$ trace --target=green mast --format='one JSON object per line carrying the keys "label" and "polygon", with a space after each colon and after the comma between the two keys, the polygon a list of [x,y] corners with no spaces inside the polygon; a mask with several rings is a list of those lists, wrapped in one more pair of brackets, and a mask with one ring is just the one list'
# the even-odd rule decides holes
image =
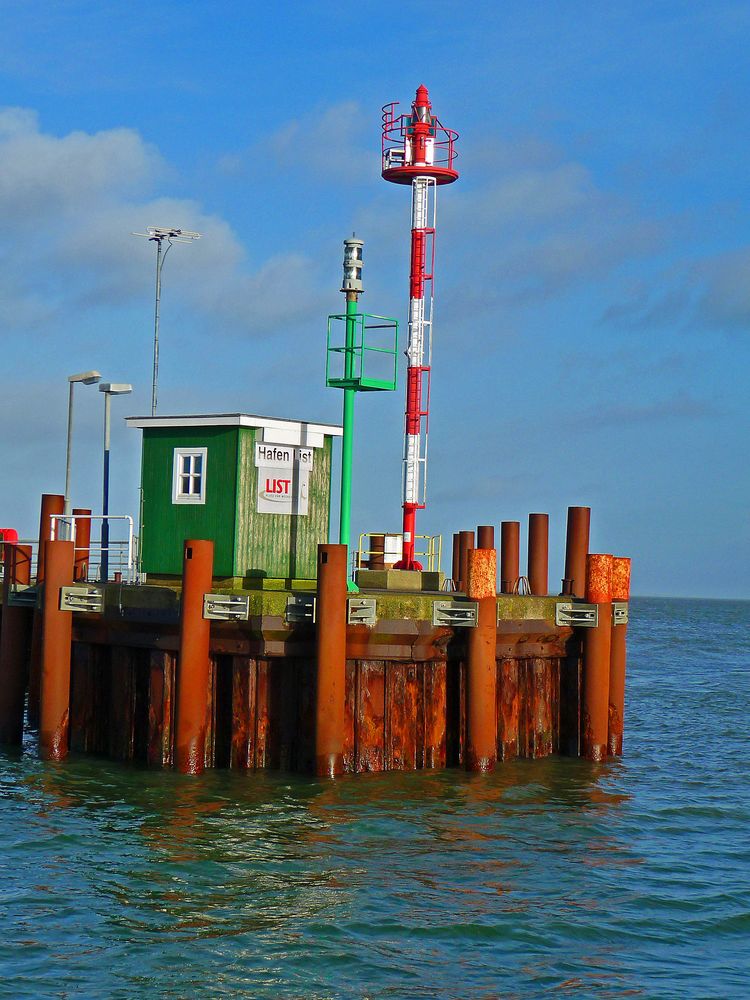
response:
{"label": "green mast", "polygon": [[[354,424],[354,408],[356,389],[347,387],[344,392],[340,514],[339,543],[349,545],[350,540],[352,471]],[[345,359],[344,370],[345,378],[349,383],[353,379],[355,364],[354,354],[355,350],[355,335],[358,291],[346,291],[346,320]]]}
{"label": "green mast", "polygon": [[[355,395],[358,391],[395,390],[397,374],[398,325],[396,320],[358,312],[358,297],[362,292],[363,241],[354,236],[344,241],[344,271],[341,291],[346,295],[346,314],[329,315],[328,322],[326,385],[344,390],[339,543],[350,546]],[[332,331],[344,323],[344,346],[332,346]],[[349,590],[357,590],[355,584],[350,581]]]}

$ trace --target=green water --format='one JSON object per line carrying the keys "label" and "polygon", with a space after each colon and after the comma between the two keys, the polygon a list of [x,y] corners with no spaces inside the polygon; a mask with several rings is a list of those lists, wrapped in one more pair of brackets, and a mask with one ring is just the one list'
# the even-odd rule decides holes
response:
{"label": "green water", "polygon": [[89,758],[75,758],[60,766],[39,763],[29,742],[22,754],[0,754],[0,921],[0,997],[440,997],[744,997],[750,995],[750,814],[748,732],[750,693],[750,603],[633,601],[625,759],[601,767],[563,759],[501,765],[492,777],[455,772],[357,776],[329,784],[287,775],[212,773],[198,779],[132,769]]}

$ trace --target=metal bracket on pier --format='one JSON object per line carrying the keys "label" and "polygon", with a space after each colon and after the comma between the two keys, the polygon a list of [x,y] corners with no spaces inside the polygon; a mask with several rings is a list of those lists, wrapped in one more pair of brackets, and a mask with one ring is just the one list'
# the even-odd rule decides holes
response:
{"label": "metal bracket on pier", "polygon": [[363,624],[371,626],[376,624],[377,620],[376,605],[376,598],[357,598],[350,598],[347,602],[347,620],[348,624]]}
{"label": "metal bracket on pier", "polygon": [[315,623],[316,619],[316,596],[312,594],[297,593],[288,596],[286,605],[285,620],[287,624]]}
{"label": "metal bracket on pier", "polygon": [[249,599],[248,595],[214,594],[204,594],[203,609],[203,620],[229,621],[246,621],[249,617]]}
{"label": "metal bracket on pier", "polygon": [[32,608],[37,607],[39,593],[36,586],[32,586],[17,584],[13,584],[10,588],[8,599],[9,606],[27,607]]}
{"label": "metal bracket on pier", "polygon": [[598,626],[598,606],[594,604],[557,603],[555,610],[555,625],[560,626],[583,627],[593,628]]}
{"label": "metal bracket on pier", "polygon": [[613,601],[612,604],[613,617],[612,622],[613,625],[624,625],[628,623],[628,609],[629,607],[628,602],[620,601]]}
{"label": "metal bracket on pier", "polygon": [[59,611],[82,612],[100,614],[104,612],[104,600],[102,590],[97,588],[84,585],[66,586],[60,588],[60,594]]}
{"label": "metal bracket on pier", "polygon": [[432,624],[456,627],[476,627],[478,619],[478,603],[469,601],[434,601],[433,608]]}

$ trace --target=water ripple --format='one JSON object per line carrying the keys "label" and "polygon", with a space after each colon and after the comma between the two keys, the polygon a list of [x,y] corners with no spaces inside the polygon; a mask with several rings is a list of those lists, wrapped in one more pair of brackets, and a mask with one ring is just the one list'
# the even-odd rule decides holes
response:
{"label": "water ripple", "polygon": [[563,759],[509,762],[488,778],[455,772],[363,776],[330,784],[284,775],[212,773],[197,781],[78,757],[61,767],[37,761],[32,748],[0,755],[0,826],[2,841],[0,996],[15,997],[219,997],[504,998],[536,996],[684,998],[746,996],[750,973],[744,947],[750,935],[750,775],[746,716],[750,692],[750,605],[739,602],[642,601],[632,602],[626,758],[600,767]]}

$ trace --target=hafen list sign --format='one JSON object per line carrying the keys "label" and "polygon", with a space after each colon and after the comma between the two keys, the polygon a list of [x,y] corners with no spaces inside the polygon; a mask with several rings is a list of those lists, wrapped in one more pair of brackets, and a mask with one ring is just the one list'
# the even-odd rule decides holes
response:
{"label": "hafen list sign", "polygon": [[255,446],[255,465],[258,471],[257,512],[264,513],[307,515],[309,498],[309,476],[313,466],[313,448],[258,442]]}

